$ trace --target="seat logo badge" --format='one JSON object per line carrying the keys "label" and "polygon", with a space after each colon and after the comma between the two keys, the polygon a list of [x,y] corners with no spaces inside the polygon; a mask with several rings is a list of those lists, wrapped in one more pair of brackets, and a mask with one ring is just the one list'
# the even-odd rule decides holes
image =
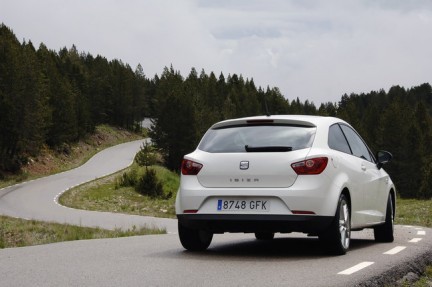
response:
{"label": "seat logo badge", "polygon": [[247,170],[249,167],[249,161],[241,161],[240,164],[240,169],[243,170]]}

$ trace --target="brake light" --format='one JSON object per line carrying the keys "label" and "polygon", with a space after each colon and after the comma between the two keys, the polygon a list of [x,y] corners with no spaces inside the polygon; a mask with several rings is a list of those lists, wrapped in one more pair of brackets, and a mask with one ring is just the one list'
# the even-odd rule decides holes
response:
{"label": "brake light", "polygon": [[190,160],[184,159],[183,159],[181,167],[182,174],[185,175],[197,175],[203,166],[202,164]]}
{"label": "brake light", "polygon": [[317,157],[319,158],[315,158],[309,159],[291,164],[291,166],[298,175],[314,175],[322,173],[326,167],[328,162],[328,158],[326,157]]}
{"label": "brake light", "polygon": [[269,119],[258,119],[254,120],[247,120],[247,123],[250,124],[269,124],[274,122],[273,120]]}

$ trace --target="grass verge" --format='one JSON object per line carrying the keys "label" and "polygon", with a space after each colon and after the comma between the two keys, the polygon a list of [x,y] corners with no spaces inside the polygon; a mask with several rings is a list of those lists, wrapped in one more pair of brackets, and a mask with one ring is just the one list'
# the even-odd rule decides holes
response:
{"label": "grass verge", "polygon": [[432,200],[405,199],[398,198],[396,205],[396,214],[395,223],[401,225],[412,225],[417,226],[432,227]]}
{"label": "grass verge", "polygon": [[99,228],[93,228],[83,227],[65,224],[50,223],[33,220],[18,219],[5,216],[0,216],[0,248],[7,248],[28,246],[67,241],[90,239],[110,238],[154,234],[163,234],[167,231],[163,229],[147,228],[134,228],[126,231],[118,229],[114,230],[107,230]]}
{"label": "grass verge", "polygon": [[135,163],[133,166],[123,171],[89,183],[80,186],[70,190],[63,194],[59,199],[60,204],[73,208],[97,211],[104,211],[140,215],[160,217],[175,218],[175,208],[174,210],[175,196],[179,183],[179,176],[175,173],[168,170],[160,166],[151,166],[156,170],[157,178],[163,183],[164,194],[171,194],[170,198],[153,198],[140,194],[132,187],[119,187],[117,183],[118,179],[126,172],[133,170],[139,175],[143,172],[143,168],[139,169]]}

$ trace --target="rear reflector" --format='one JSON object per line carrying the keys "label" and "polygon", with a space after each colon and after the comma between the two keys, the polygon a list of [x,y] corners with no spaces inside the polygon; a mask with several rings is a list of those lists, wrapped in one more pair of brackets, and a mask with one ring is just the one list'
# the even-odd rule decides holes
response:
{"label": "rear reflector", "polygon": [[328,162],[328,158],[326,157],[320,157],[316,158],[313,158],[298,162],[291,164],[291,166],[298,175],[314,175],[322,173],[326,167]]}
{"label": "rear reflector", "polygon": [[181,170],[183,175],[197,175],[203,166],[203,165],[190,160],[184,159],[181,166]]}
{"label": "rear reflector", "polygon": [[183,213],[190,213],[188,214],[192,213],[196,213],[199,211],[197,210],[184,210]]}

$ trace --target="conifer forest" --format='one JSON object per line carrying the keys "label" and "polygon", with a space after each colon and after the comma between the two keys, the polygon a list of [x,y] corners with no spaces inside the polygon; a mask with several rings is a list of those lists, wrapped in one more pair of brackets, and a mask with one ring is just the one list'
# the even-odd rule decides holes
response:
{"label": "conifer forest", "polygon": [[226,75],[192,69],[188,75],[182,75],[171,66],[165,67],[160,75],[146,76],[141,64],[134,69],[120,60],[108,60],[102,56],[79,52],[75,46],[54,51],[42,44],[35,48],[31,41],[20,42],[9,27],[0,23],[0,180],[5,173],[18,173],[31,156],[36,156],[44,145],[54,148],[75,142],[92,133],[97,125],[108,124],[130,130],[138,130],[144,117],[154,118],[150,134],[152,140],[163,156],[165,166],[172,170],[179,170],[183,155],[193,151],[203,134],[213,123],[225,119],[266,114],[266,109],[272,114],[300,114],[334,116],[346,120],[360,133],[373,152],[386,149],[393,154],[393,161],[384,167],[392,178],[401,197],[410,198],[432,199],[432,88],[429,82],[413,87],[392,86],[388,91],[382,90],[359,94],[349,94],[341,95],[340,101],[323,103],[318,107],[311,101],[302,102],[294,95],[282,95],[277,87],[257,87],[252,79],[244,79],[242,75],[232,74]]}

